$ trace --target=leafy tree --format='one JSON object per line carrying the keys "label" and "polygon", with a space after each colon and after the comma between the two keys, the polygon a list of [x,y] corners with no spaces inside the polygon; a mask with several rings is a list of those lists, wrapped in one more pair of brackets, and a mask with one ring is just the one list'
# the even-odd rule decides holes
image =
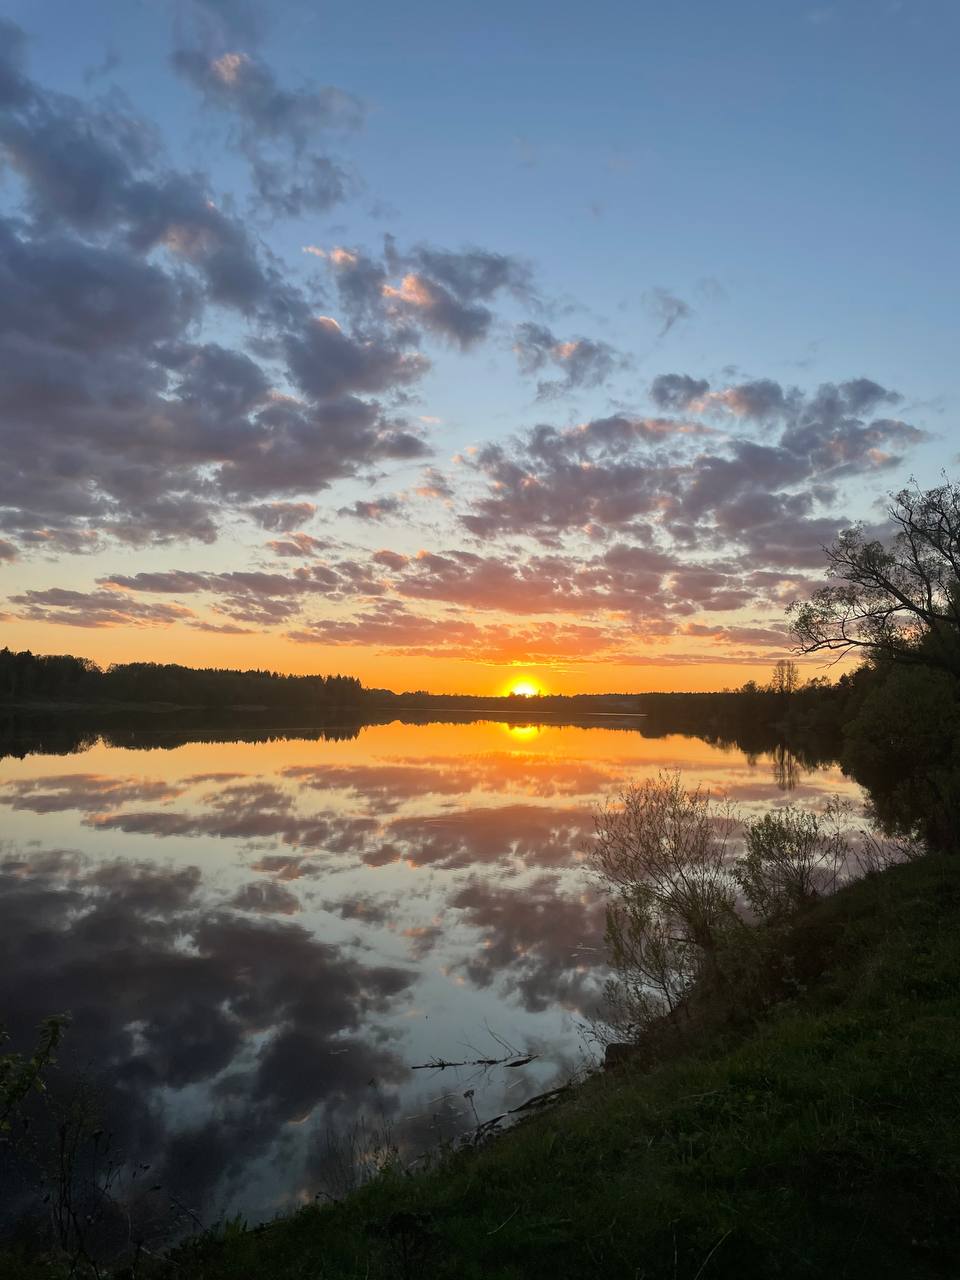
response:
{"label": "leafy tree", "polygon": [[960,678],[960,484],[953,482],[925,491],[906,488],[895,495],[887,513],[897,532],[889,544],[867,538],[862,525],[845,531],[827,551],[829,583],[814,594],[811,600],[793,606],[793,629],[802,652],[862,652],[868,657],[936,667]]}
{"label": "leafy tree", "polygon": [[960,825],[960,683],[944,671],[882,664],[858,711],[845,728],[843,766],[869,791],[876,816],[887,829],[922,835],[934,848],[955,848]]}

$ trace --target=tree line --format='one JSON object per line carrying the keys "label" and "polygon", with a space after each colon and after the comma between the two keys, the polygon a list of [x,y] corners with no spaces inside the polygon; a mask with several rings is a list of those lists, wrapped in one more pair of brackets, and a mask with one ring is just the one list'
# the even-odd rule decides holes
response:
{"label": "tree line", "polygon": [[219,668],[191,668],[177,664],[139,663],[112,664],[104,669],[90,659],[68,655],[41,655],[26,651],[15,652],[7,648],[0,650],[0,699],[10,702],[24,702],[57,700],[67,702],[163,703],[217,709],[257,706],[281,707],[306,711],[337,709],[358,706],[365,692],[358,678],[341,675],[291,675],[260,669],[242,671]]}

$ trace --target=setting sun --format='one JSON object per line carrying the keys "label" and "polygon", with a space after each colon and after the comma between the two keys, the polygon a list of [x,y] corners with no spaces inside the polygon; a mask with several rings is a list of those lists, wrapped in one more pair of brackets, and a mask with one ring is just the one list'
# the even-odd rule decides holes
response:
{"label": "setting sun", "polygon": [[516,696],[527,697],[532,697],[536,696],[542,692],[540,686],[530,680],[524,680],[516,681],[510,686],[509,693]]}

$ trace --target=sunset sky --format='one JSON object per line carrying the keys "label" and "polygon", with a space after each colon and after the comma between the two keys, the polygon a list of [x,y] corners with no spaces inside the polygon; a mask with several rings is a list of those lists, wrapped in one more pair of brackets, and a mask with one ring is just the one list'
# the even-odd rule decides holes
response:
{"label": "sunset sky", "polygon": [[923,487],[957,471],[959,9],[953,0],[638,0],[328,4],[313,0],[6,0],[0,35],[0,645],[96,658],[348,673],[394,689],[499,692],[520,679],[555,692],[717,688],[759,677],[790,650],[784,607],[818,585],[825,544],[856,519],[883,533],[886,495],[914,478]]}

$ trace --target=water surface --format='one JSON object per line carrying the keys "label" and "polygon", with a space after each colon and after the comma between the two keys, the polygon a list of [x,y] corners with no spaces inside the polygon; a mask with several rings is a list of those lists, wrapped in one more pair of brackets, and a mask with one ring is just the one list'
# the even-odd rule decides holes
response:
{"label": "water surface", "polygon": [[[637,720],[591,727],[484,722],[369,725],[345,740],[289,738],[260,742],[173,742],[162,734],[131,735],[129,748],[97,743],[70,756],[35,754],[0,761],[3,844],[0,848],[0,1018],[23,1040],[43,1014],[68,1009],[74,1017],[62,1065],[93,1080],[118,1153],[149,1164],[158,1186],[170,1187],[206,1221],[238,1209],[254,1219],[314,1197],[325,1182],[332,1133],[348,1132],[360,1116],[377,1117],[397,1132],[408,1156],[543,1091],[580,1063],[603,977],[603,907],[585,864],[595,806],[632,780],[673,769],[753,812],[789,800],[820,807],[835,793],[860,798],[835,765],[806,770],[782,750],[751,757],[686,736],[645,737]],[[541,1055],[526,1067],[433,1072],[410,1069],[429,1060],[503,1056],[502,1044]]]}

